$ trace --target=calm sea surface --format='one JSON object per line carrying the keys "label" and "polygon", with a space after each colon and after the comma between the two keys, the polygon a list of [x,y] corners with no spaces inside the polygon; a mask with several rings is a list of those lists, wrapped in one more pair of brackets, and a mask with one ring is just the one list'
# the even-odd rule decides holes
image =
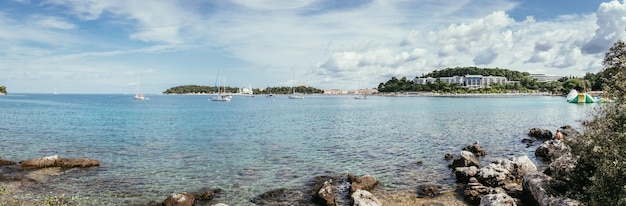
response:
{"label": "calm sea surface", "polygon": [[[203,187],[220,188],[224,190],[218,201],[232,205],[250,205],[249,199],[271,189],[299,187],[314,176],[332,173],[370,174],[379,179],[382,187],[388,190],[410,190],[423,183],[434,183],[452,186],[454,182],[443,156],[447,153],[458,154],[463,147],[478,141],[488,153],[483,162],[496,158],[529,155],[534,160],[533,149],[520,142],[532,126],[553,130],[564,125],[578,126],[595,106],[565,103],[565,97],[531,96],[484,97],[387,97],[371,96],[366,100],[356,100],[351,96],[308,96],[304,99],[292,100],[283,95],[275,98],[234,96],[231,102],[208,102],[209,96],[179,95],[151,95],[147,101],[135,101],[131,95],[72,95],[13,94],[0,97],[0,158],[17,161],[58,154],[62,157],[85,157],[101,160],[101,167],[71,172],[76,175],[60,175],[51,187],[66,193],[90,198],[95,201],[140,204],[151,200],[162,201],[173,192],[193,191]],[[423,160],[423,165],[415,164]]]}

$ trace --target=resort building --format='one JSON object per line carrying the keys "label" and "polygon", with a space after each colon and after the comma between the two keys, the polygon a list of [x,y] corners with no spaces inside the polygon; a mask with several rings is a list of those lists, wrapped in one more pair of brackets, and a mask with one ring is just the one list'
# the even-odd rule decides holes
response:
{"label": "resort building", "polygon": [[[442,77],[438,78],[440,82],[444,83],[455,84],[459,84],[465,87],[474,88],[486,87],[490,86],[494,84],[507,84],[508,82],[507,77],[495,76],[471,75],[466,75],[464,76]],[[414,84],[423,84],[432,83],[436,82],[437,78],[428,77],[424,78],[415,78],[413,81]]]}
{"label": "resort building", "polygon": [[434,83],[436,80],[436,78],[429,77],[423,78],[418,78],[416,77],[413,81],[414,84],[421,84]]}
{"label": "resort building", "polygon": [[557,81],[562,78],[564,77],[562,76],[553,75],[541,74],[532,74],[530,75],[531,79],[537,79],[538,82],[550,82]]}

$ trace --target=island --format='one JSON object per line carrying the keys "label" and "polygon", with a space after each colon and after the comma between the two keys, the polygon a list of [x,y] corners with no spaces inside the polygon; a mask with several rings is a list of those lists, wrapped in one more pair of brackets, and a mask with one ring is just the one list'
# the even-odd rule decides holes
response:
{"label": "island", "polygon": [[7,94],[6,87],[7,86],[0,86],[0,95],[6,95]]}
{"label": "island", "polygon": [[[313,94],[321,94],[325,92],[321,89],[302,85],[301,86],[291,87],[277,87],[255,88],[252,89],[254,94],[289,94],[294,93]],[[218,88],[214,86],[188,85],[183,85],[170,88],[164,91],[163,94],[213,94],[218,92]],[[234,94],[241,93],[242,89],[237,87],[224,86],[219,88],[223,93],[230,94]]]}

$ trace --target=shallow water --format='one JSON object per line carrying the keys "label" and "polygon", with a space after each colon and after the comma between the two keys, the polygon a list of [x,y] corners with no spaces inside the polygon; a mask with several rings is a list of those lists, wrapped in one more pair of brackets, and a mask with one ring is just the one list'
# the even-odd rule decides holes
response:
{"label": "shallow water", "polygon": [[370,174],[379,179],[383,188],[390,191],[407,191],[422,183],[436,183],[453,188],[454,180],[443,156],[447,153],[458,154],[464,146],[479,141],[488,154],[482,161],[487,162],[495,158],[529,155],[534,161],[533,150],[521,142],[530,128],[537,127],[554,130],[563,125],[579,126],[595,105],[567,104],[564,97],[537,96],[478,97],[387,97],[371,96],[366,100],[356,100],[349,96],[308,96],[304,99],[292,100],[283,95],[275,98],[234,96],[231,102],[208,102],[209,96],[179,95],[152,95],[148,101],[135,101],[132,95],[71,95],[13,94],[0,97],[0,149],[0,158],[16,161],[57,154],[63,157],[85,157],[99,159],[102,165],[97,168],[71,171],[72,175],[60,175],[52,178],[52,187],[67,193],[87,197],[96,202],[114,202],[128,204],[140,204],[151,200],[162,201],[172,192],[193,191],[203,187],[222,188],[224,192],[217,201],[232,205],[251,205],[248,199],[271,189],[299,187],[314,176],[332,173]]}

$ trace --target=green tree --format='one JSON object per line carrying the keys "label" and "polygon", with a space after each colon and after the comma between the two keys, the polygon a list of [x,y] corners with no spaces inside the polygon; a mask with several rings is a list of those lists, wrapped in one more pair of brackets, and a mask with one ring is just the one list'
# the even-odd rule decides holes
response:
{"label": "green tree", "polygon": [[593,115],[593,119],[585,123],[583,135],[569,139],[565,142],[572,148],[572,155],[579,157],[578,161],[572,172],[559,177],[568,181],[569,190],[568,195],[573,198],[583,201],[586,205],[626,205],[626,103],[626,47],[622,41],[617,41],[606,54],[603,63],[604,67],[602,76],[604,83],[604,92],[606,96],[613,99],[613,103],[603,104]]}
{"label": "green tree", "polygon": [[7,94],[6,87],[7,86],[0,86],[0,94]]}

